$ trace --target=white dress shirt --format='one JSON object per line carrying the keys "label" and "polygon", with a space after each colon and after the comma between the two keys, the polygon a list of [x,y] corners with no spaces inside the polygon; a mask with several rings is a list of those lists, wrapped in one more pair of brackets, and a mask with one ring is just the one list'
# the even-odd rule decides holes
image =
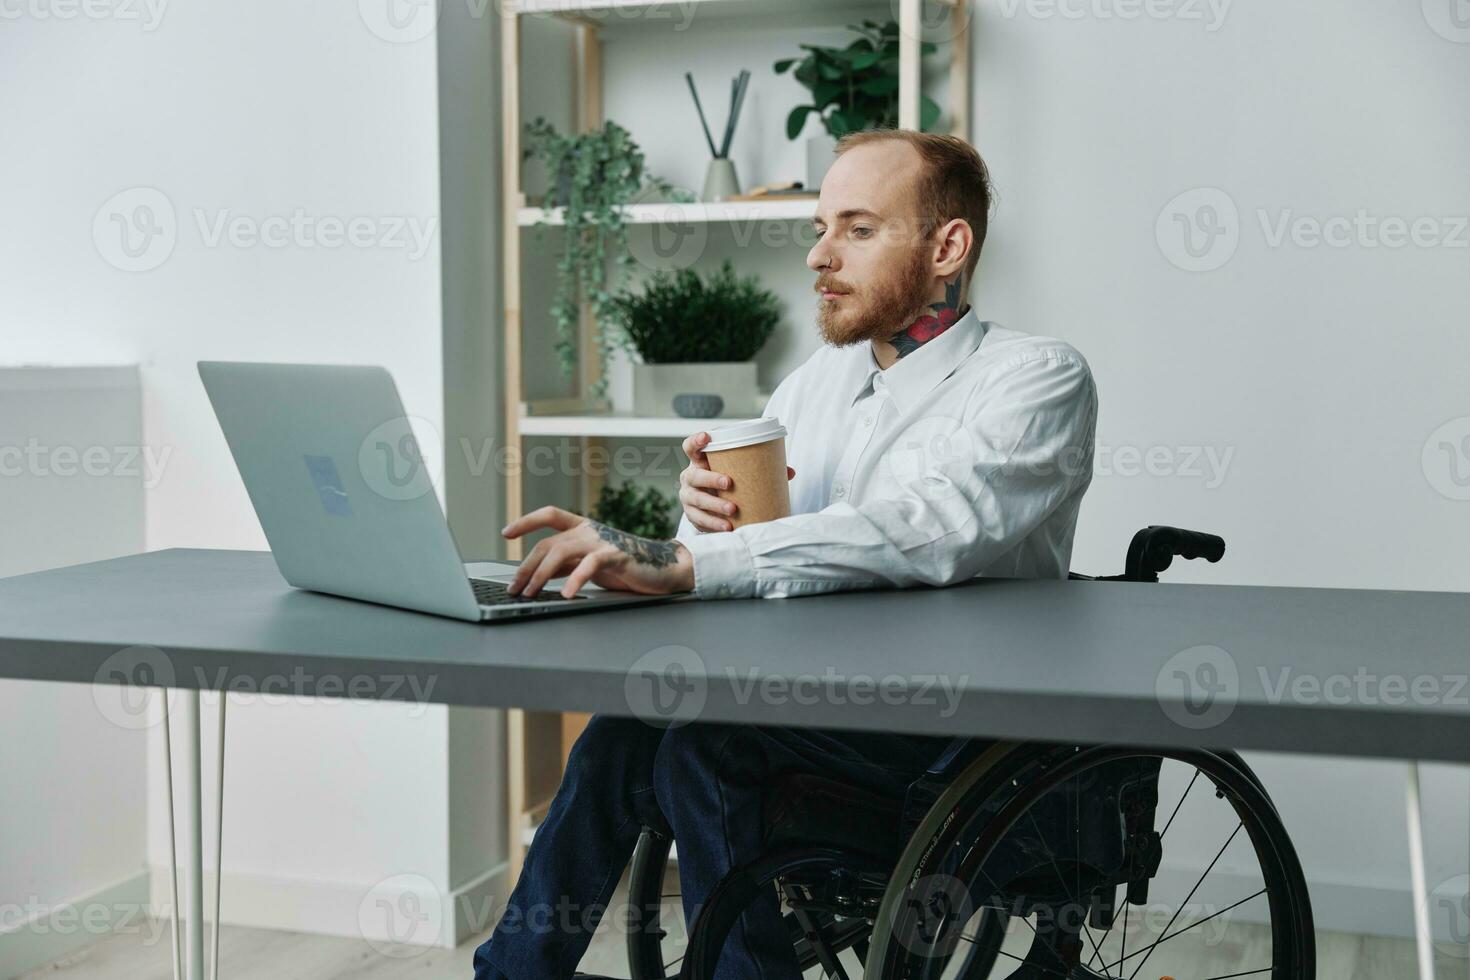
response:
{"label": "white dress shirt", "polygon": [[1092,479],[1097,398],[1089,366],[1079,351],[1061,340],[1014,331],[977,318],[972,308],[946,331],[882,371],[868,342],[844,348],[823,346],[778,385],[762,413],[785,424],[787,459],[796,472],[790,485],[792,516],[723,532],[704,532],[682,516],[676,538],[692,552],[696,594],[702,597],[786,597],[844,589],[949,584],[973,577],[1066,578],[1081,500]]}

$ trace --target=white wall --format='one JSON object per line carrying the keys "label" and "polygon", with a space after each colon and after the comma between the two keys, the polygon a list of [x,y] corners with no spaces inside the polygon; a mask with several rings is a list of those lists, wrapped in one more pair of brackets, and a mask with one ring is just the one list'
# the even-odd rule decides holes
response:
{"label": "white wall", "polygon": [[[0,808],[0,977],[11,977],[94,941],[105,929],[138,927],[147,896],[145,840],[146,733],[140,725],[142,703],[120,687],[0,681],[0,786],[6,787],[6,805]],[[136,368],[120,367],[0,369],[0,510],[5,528],[0,545],[0,577],[138,552],[142,545],[145,466],[141,456],[141,401]]]}
{"label": "white wall", "polygon": [[[1463,125],[1470,47],[1435,32],[1436,0],[1406,4],[1124,3],[976,0],[972,139],[991,166],[999,200],[972,300],[982,316],[1016,328],[1064,337],[1088,356],[1100,386],[1099,471],[1084,507],[1073,567],[1098,574],[1119,571],[1131,532],[1156,522],[1222,533],[1230,549],[1219,566],[1175,565],[1170,581],[1460,591],[1470,587],[1464,548],[1470,505],[1436,489],[1456,486],[1446,456],[1427,471],[1422,459],[1427,439],[1441,424],[1466,417],[1470,235],[1459,223],[1470,213],[1470,129]],[[803,91],[770,65],[802,42],[826,43],[844,35],[824,27],[790,30],[692,8],[647,31],[611,26],[604,49],[606,114],[631,130],[653,171],[697,192],[708,155],[682,75],[692,69],[714,126],[722,125],[727,81],[743,66],[754,73],[732,155],[744,186],[803,177],[801,146],[784,137],[784,116]],[[1404,931],[1411,925],[1400,764],[1253,755],[1302,851],[1325,926]],[[756,272],[787,301],[788,323],[758,358],[768,389],[816,347],[806,237],[798,227],[710,229],[678,254],[708,269],[730,256],[742,272]],[[1361,208],[1378,219],[1435,217],[1449,247],[1272,247],[1259,219],[1354,217]],[[1160,214],[1177,194],[1200,187],[1223,189],[1239,213],[1237,251],[1213,272],[1184,271],[1178,240],[1156,234]],[[1468,777],[1464,769],[1434,766],[1426,774],[1431,884],[1464,892]],[[926,65],[927,92],[947,105],[944,49]],[[1156,447],[1166,465],[1154,476],[1126,456]],[[750,233],[794,239],[778,248],[745,244]],[[1106,17],[1145,6],[1168,16]]]}
{"label": "white wall", "polygon": [[[1470,139],[1459,97],[1470,77],[1470,48],[1434,33],[1420,4],[1234,4],[1217,30],[1186,20],[1040,19],[984,3],[974,51],[977,144],[993,168],[1001,199],[976,296],[982,312],[1016,327],[1065,336],[1089,357],[1100,387],[1099,448],[1164,447],[1180,465],[1160,476],[1128,475],[1121,457],[1098,475],[1084,507],[1074,562],[1079,569],[1115,570],[1131,531],[1149,523],[1177,524],[1221,533],[1230,547],[1220,566],[1171,569],[1173,581],[1464,591],[1470,586],[1463,546],[1470,504],[1438,492],[1448,474],[1421,464],[1426,439],[1443,423],[1470,414],[1462,368],[1470,351],[1469,235],[1461,227],[1456,248],[1271,247],[1258,217],[1357,215],[1439,218],[1470,215]],[[1256,757],[1312,877],[1322,925],[1407,928],[1410,918],[1400,765]],[[1224,190],[1237,208],[1239,244],[1232,258],[1211,272],[1176,268],[1180,238],[1156,235],[1156,220],[1174,196],[1200,186]],[[1467,871],[1465,771],[1434,766],[1428,781],[1431,886]],[[1184,465],[1184,447],[1205,447],[1230,462],[1217,479],[1193,474]]]}
{"label": "white wall", "polygon": [[[408,410],[444,431],[437,57],[434,43],[391,43],[369,6],[271,3],[163,5],[157,23],[109,17],[64,20],[25,12],[9,21],[0,40],[0,85],[12,95],[0,109],[7,150],[0,164],[0,266],[8,270],[0,304],[0,343],[10,361],[60,363],[116,359],[141,364],[146,444],[171,453],[165,475],[147,495],[147,547],[265,548],[265,541],[198,380],[194,362],[206,358],[384,364],[393,372]],[[226,841],[227,919],[358,933],[358,902],[372,885],[407,872],[441,893],[493,873],[492,854],[461,845],[459,868],[450,865],[451,809],[449,778],[450,716],[443,707],[339,702],[264,704],[256,700],[231,711]],[[150,770],[149,858],[156,868],[167,861],[160,769]],[[499,758],[482,759],[481,778],[493,785]],[[160,226],[163,233],[144,239],[139,226]],[[119,231],[131,221],[131,256]],[[212,732],[214,714],[206,700],[205,731]]]}

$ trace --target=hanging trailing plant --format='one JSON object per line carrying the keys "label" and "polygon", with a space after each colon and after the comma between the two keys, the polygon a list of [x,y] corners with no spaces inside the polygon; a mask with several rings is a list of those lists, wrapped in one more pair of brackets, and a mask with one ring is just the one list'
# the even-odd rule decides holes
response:
{"label": "hanging trailing plant", "polygon": [[[692,200],[694,196],[645,171],[643,153],[626,129],[609,120],[599,129],[568,137],[539,115],[526,126],[523,159],[540,158],[545,164],[550,180],[549,207],[564,208],[563,248],[556,266],[556,287],[550,310],[556,332],[555,347],[564,375],[573,375],[579,360],[578,326],[583,297],[591,308],[595,325],[595,338],[601,369],[588,394],[596,400],[605,397],[607,359],[617,345],[610,328],[614,294],[634,260],[627,247],[627,233],[622,208],[642,190],[655,190],[671,200]],[[544,215],[537,223],[538,230],[551,224]],[[611,282],[608,275],[609,256],[612,266]]]}

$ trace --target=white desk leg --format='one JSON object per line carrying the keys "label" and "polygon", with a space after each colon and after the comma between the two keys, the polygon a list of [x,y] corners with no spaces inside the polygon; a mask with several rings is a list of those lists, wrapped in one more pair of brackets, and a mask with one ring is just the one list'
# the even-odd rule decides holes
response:
{"label": "white desk leg", "polygon": [[216,884],[213,917],[210,980],[219,980],[219,963],[220,917],[223,873],[222,858],[224,777],[226,722],[227,692],[221,691],[219,695],[217,773],[215,804],[217,817],[215,858]]}
{"label": "white desk leg", "polygon": [[181,909],[180,911],[177,865],[177,846],[172,756],[172,745],[169,697],[169,689],[159,687],[163,720],[164,766],[167,791],[167,822],[169,842],[173,963],[172,980],[185,980],[183,973],[182,938],[180,934]]}
{"label": "white desk leg", "polygon": [[185,950],[188,980],[204,980],[204,915],[201,765],[200,692],[194,689],[182,691],[184,734],[186,744],[184,774],[184,820],[188,859],[186,864],[188,906]]}
{"label": "white desk leg", "polygon": [[1408,766],[1406,786],[1406,806],[1412,889],[1414,905],[1414,919],[1420,980],[1434,980],[1433,947],[1428,915],[1429,896],[1427,892],[1420,791],[1420,765],[1416,762]]}

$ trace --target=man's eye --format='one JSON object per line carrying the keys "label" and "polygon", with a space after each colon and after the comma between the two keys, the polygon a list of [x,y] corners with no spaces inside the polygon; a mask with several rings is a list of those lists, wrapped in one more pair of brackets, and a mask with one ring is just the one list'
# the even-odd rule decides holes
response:
{"label": "man's eye", "polygon": [[870,237],[872,233],[872,229],[864,226],[858,226],[853,228],[853,234],[857,237],[865,238]]}

